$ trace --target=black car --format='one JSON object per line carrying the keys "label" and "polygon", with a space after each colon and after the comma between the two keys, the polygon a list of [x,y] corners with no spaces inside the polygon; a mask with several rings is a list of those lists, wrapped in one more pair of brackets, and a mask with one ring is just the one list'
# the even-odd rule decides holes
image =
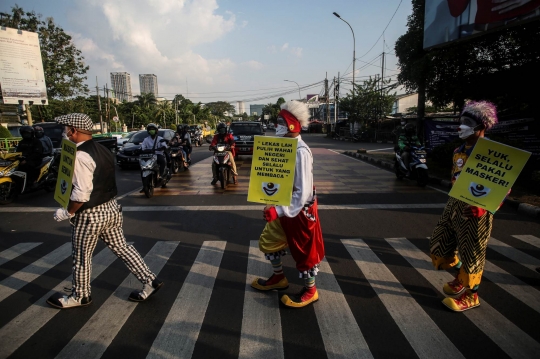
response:
{"label": "black car", "polygon": [[260,122],[241,121],[239,122],[232,122],[229,127],[229,132],[232,134],[235,141],[236,149],[236,155],[253,155],[254,136],[259,135],[264,135],[265,132]]}
{"label": "black car", "polygon": [[[148,132],[145,129],[134,134],[118,151],[116,155],[116,159],[117,163],[121,168],[125,168],[131,166],[139,166],[139,156],[141,152],[142,143],[145,138],[149,136]],[[158,132],[158,136],[160,136],[168,141],[170,141],[174,136],[175,131],[168,129],[159,129]]]}
{"label": "black car", "polygon": [[[53,144],[53,148],[60,148],[63,137],[64,125],[60,124],[56,122],[38,122],[33,125],[33,127],[39,126],[43,128],[45,135],[49,137]],[[117,147],[117,143],[116,138],[109,136],[100,136],[94,138],[94,141],[101,144],[106,147],[112,152],[116,152]]]}

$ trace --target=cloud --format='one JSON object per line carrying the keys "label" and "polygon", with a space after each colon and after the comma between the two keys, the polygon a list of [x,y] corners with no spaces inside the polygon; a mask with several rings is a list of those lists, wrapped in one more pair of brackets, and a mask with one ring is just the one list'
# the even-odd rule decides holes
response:
{"label": "cloud", "polygon": [[295,47],[290,49],[290,53],[299,58],[302,57],[302,53],[303,49],[299,47]]}
{"label": "cloud", "polygon": [[281,50],[282,52],[286,50],[289,46],[288,42],[287,44],[286,42],[283,46],[282,44]]}
{"label": "cloud", "polygon": [[267,48],[267,52],[273,54],[277,52],[276,46],[274,45],[269,46]]}
{"label": "cloud", "polygon": [[249,69],[257,70],[261,69],[265,66],[262,63],[252,60],[245,62],[240,65],[242,65],[251,68]]}

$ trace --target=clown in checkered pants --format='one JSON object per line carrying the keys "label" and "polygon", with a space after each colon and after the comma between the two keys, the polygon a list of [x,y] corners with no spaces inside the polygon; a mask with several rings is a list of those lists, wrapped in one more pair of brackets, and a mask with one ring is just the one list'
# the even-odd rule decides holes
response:
{"label": "clown in checkered pants", "polygon": [[272,265],[273,274],[266,280],[262,278],[256,278],[251,285],[255,289],[263,291],[286,289],[288,285],[288,281],[283,272],[281,257],[286,254],[287,248],[296,262],[296,267],[304,281],[304,286],[299,293],[292,295],[283,295],[280,300],[286,307],[297,308],[304,307],[318,300],[319,296],[315,283],[315,279],[325,252],[317,206],[317,200],[313,183],[313,157],[311,151],[300,135],[301,127],[308,125],[309,111],[306,105],[296,100],[282,104],[277,123],[276,135],[286,137],[298,139],[296,158],[292,199],[290,206],[268,206],[264,209],[263,216],[267,223],[259,239],[259,248]]}
{"label": "clown in checkered pants", "polygon": [[142,290],[132,292],[128,299],[135,301],[143,301],[156,292],[163,284],[149,268],[135,248],[127,244],[122,230],[123,220],[121,207],[114,198],[117,194],[114,159],[109,151],[103,146],[93,141],[91,132],[93,124],[90,118],[84,114],[70,114],[58,117],[54,120],[65,126],[65,134],[67,138],[77,144],[73,178],[73,188],[67,209],[61,208],[56,211],[54,218],[58,221],[69,219],[72,226],[72,236],[73,274],[71,294],[57,293],[51,296],[47,301],[51,306],[63,309],[86,306],[92,303],[90,284],[93,252],[97,244],[98,239],[102,239],[107,246],[125,263],[128,268],[143,285]]}

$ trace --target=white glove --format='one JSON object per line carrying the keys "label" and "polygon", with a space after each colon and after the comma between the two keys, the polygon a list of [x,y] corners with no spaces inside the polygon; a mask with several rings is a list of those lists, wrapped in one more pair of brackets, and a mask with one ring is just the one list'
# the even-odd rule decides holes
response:
{"label": "white glove", "polygon": [[60,208],[58,209],[57,209],[54,215],[54,219],[59,222],[64,220],[72,218],[74,215],[75,214],[71,214],[64,208]]}

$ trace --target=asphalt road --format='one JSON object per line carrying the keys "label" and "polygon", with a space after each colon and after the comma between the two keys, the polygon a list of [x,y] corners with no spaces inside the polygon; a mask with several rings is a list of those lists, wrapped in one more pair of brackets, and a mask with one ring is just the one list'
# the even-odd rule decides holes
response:
{"label": "asphalt road", "polygon": [[[33,358],[39,349],[39,358],[76,356],[80,357],[281,358],[509,357],[518,358],[535,358],[540,349],[540,274],[535,271],[540,262],[540,223],[504,206],[496,215],[480,292],[481,307],[461,314],[451,313],[441,305],[443,282],[451,279],[451,273],[433,271],[428,255],[428,240],[448,197],[443,189],[421,188],[411,181],[397,181],[392,173],[340,154],[339,150],[390,148],[390,144],[358,144],[331,140],[319,135],[303,135],[314,154],[321,222],[327,255],[316,281],[321,299],[312,306],[299,310],[290,310],[279,305],[279,295],[298,291],[302,285],[290,256],[284,258],[285,271],[291,286],[284,292],[256,293],[249,286],[255,275],[268,276],[271,268],[260,255],[256,242],[264,225],[260,205],[246,202],[248,158],[240,158],[241,181],[236,190],[208,192],[209,152],[206,146],[194,149],[192,170],[174,177],[170,192],[148,199],[135,193],[119,200],[124,208],[124,233],[166,285],[145,303],[133,304],[124,299],[139,284],[119,259],[108,263],[104,258],[109,251],[100,243],[95,251],[92,306],[61,312],[48,308],[44,302],[52,289],[69,283],[71,265],[68,224],[53,222],[54,201],[45,193],[25,196],[9,207],[0,208],[0,302],[0,357]],[[117,171],[120,195],[140,187],[138,170]]]}

